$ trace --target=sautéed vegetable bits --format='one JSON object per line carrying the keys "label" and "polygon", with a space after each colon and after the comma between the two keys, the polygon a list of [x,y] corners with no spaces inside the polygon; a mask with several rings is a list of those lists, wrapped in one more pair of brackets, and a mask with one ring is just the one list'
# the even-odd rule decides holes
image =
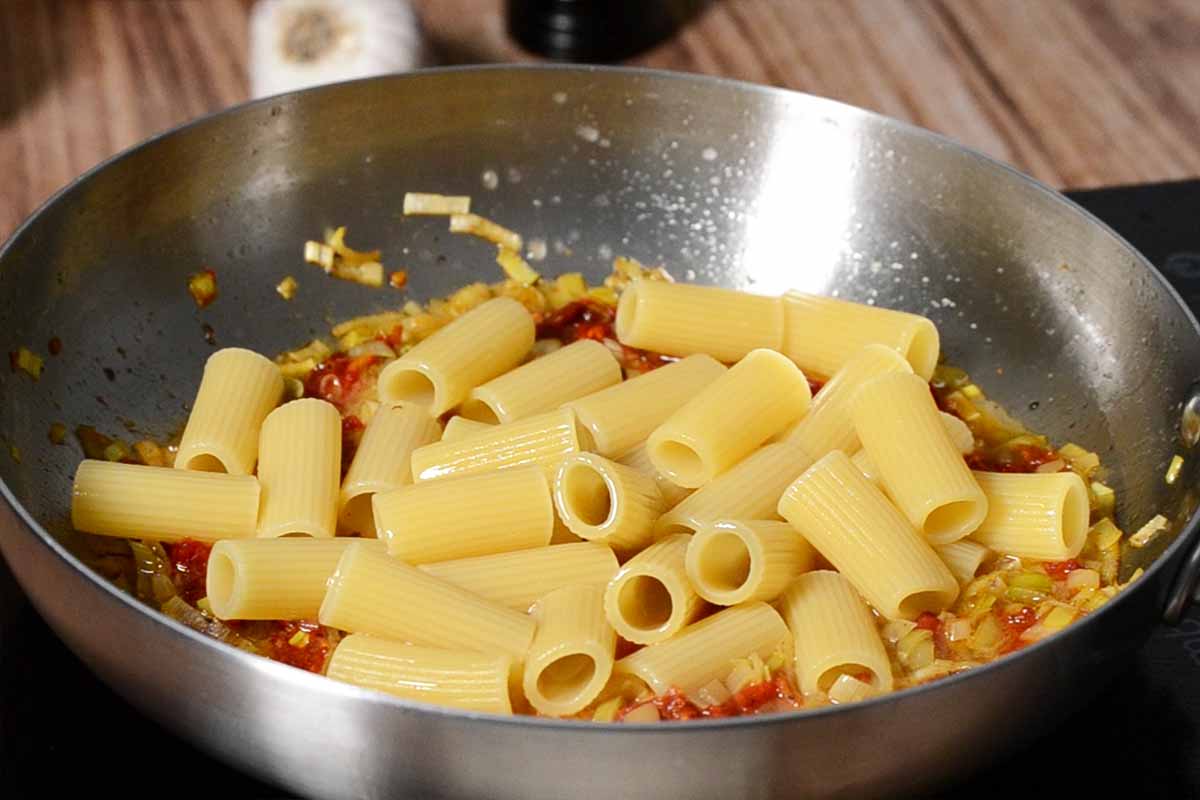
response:
{"label": "saut\u00e9ed vegetable bits", "polygon": [[1104,604],[1120,590],[1114,499],[1096,455],[1070,443],[1058,449],[1005,414],[961,371],[938,365],[938,330],[925,317],[794,292],[775,298],[671,282],[666,274],[620,258],[605,285],[588,287],[579,274],[467,286],[446,299],[350,320],[333,328],[334,345],[319,340],[272,360],[245,349],[223,349],[210,356],[178,447],[96,448],[76,472],[72,513],[76,529],[94,534],[92,562],[116,581],[177,620],[228,643],[335,679],[426,702],[473,710],[631,722],[734,716],[859,701],[988,662],[1052,634]]}

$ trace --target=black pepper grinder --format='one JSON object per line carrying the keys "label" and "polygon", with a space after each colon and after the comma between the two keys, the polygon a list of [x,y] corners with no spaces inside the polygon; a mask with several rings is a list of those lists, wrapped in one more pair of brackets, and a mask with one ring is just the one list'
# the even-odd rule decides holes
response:
{"label": "black pepper grinder", "polygon": [[631,57],[661,41],[675,30],[682,16],[681,6],[687,4],[668,0],[507,0],[507,23],[509,35],[525,49],[553,60],[579,62],[612,62]]}

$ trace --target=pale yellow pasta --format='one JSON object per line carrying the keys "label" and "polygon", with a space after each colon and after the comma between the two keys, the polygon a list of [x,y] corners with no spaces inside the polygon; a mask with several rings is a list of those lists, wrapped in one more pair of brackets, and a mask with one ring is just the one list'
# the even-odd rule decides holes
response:
{"label": "pale yellow pasta", "polygon": [[699,595],[711,603],[726,606],[757,600],[773,601],[798,575],[813,569],[817,556],[815,549],[786,522],[770,520],[722,520],[702,527],[692,536],[687,550],[686,568],[689,581]]}
{"label": "pale yellow pasta", "polygon": [[988,513],[982,524],[969,538],[974,541],[998,552],[1030,559],[1055,561],[1073,558],[1079,554],[1086,540],[1089,523],[1089,509],[1087,489],[1082,479],[1075,472],[1015,474],[977,471],[973,474],[987,497]]}
{"label": "pale yellow pasta", "polygon": [[958,595],[958,583],[938,556],[898,509],[859,471],[842,451],[834,450],[815,463],[788,488],[779,503],[778,512],[854,585],[860,594],[884,616],[893,619],[913,619],[923,611],[938,612],[948,607]]}
{"label": "pale yellow pasta", "polygon": [[811,399],[811,390],[802,372],[786,358],[772,350],[754,350],[674,413],[649,436],[647,450],[651,460],[660,473],[681,486],[695,488],[704,485],[755,450],[768,439],[805,414]]}
{"label": "pale yellow pasta", "polygon": [[505,714],[512,714],[508,683],[512,667],[512,658],[503,654],[487,654],[463,650],[448,650],[417,646],[357,633],[342,638],[331,658],[326,673],[331,679],[387,693],[409,700],[472,711]]}
{"label": "pale yellow pasta", "polygon": [[851,460],[855,467],[873,484],[882,490],[884,489],[877,467],[866,450],[860,450],[854,454]]}
{"label": "pale yellow pasta", "polygon": [[620,458],[645,441],[652,431],[695,395],[726,372],[726,368],[708,355],[696,354],[565,404],[576,413],[584,439],[582,449],[592,451],[609,458]]}
{"label": "pale yellow pasta", "polygon": [[557,589],[540,598],[531,612],[538,626],[525,662],[523,685],[525,697],[536,711],[546,715],[564,716],[576,713],[593,701],[604,687],[613,669],[616,635],[605,618],[603,606],[604,584],[578,584]]}
{"label": "pale yellow pasta", "polygon": [[323,400],[310,398],[292,401],[271,412],[263,423],[259,444],[258,478],[263,489],[258,524],[258,537],[275,537],[300,534],[316,537],[333,537],[336,531],[341,457],[341,416],[333,405]]}
{"label": "pale yellow pasta", "polygon": [[565,457],[580,451],[579,432],[574,415],[569,408],[539,414],[510,424],[492,426],[490,430],[455,441],[439,441],[417,449],[412,453],[412,473],[417,483],[452,477],[460,477],[492,471],[540,465],[551,477]]}
{"label": "pale yellow pasta", "polygon": [[649,458],[645,445],[639,445],[624,456],[618,459],[619,463],[633,468],[654,478],[664,501],[664,509],[672,508],[693,493],[692,489],[679,486],[658,472]]}
{"label": "pale yellow pasta", "polygon": [[[350,538],[318,539],[292,538],[225,540],[214,544],[207,563],[206,590],[209,604],[215,616],[221,619],[291,620],[315,618],[325,594],[327,584],[347,546],[357,540]],[[383,551],[382,542],[369,542],[369,546]]]}
{"label": "pale yellow pasta", "polygon": [[615,326],[617,337],[625,345],[678,356],[705,353],[725,363],[738,361],[753,350],[761,348],[780,350],[783,342],[784,322],[782,302],[778,297],[767,297],[725,288],[648,280],[636,280],[623,291],[618,304]]}
{"label": "pale yellow pasta", "polygon": [[615,673],[634,675],[646,683],[655,694],[662,694],[673,688],[685,692],[697,689],[711,681],[726,677],[731,670],[733,661],[754,654],[765,659],[782,646],[790,645],[790,633],[782,618],[773,608],[761,601],[728,608],[689,626],[672,638],[646,647],[619,660],[615,666]]}
{"label": "pale yellow pasta", "polygon": [[622,566],[608,584],[604,597],[605,613],[609,622],[622,637],[637,644],[649,644],[669,639],[693,621],[704,608],[704,603],[689,582],[685,565],[688,546],[691,537],[685,534],[677,534],[663,539],[648,547]]}
{"label": "pale yellow pasta", "polygon": [[857,394],[853,411],[855,426],[864,449],[874,463],[882,484],[893,501],[931,544],[945,544],[963,538],[979,527],[987,513],[987,500],[946,429],[926,382],[913,374],[892,373],[868,381]]}
{"label": "pale yellow pasta", "polygon": [[991,551],[986,547],[968,539],[934,547],[935,551],[960,583],[965,585],[974,579],[985,560],[991,555]]}
{"label": "pale yellow pasta", "polygon": [[928,319],[919,315],[790,290],[782,298],[784,313],[784,338],[782,351],[810,375],[821,378],[831,377],[867,344],[882,344],[895,350],[905,357],[917,375],[927,380],[931,377],[939,356],[939,336],[936,326]]}
{"label": "pale yellow pasta", "polygon": [[375,518],[380,538],[386,540],[389,554],[412,564],[418,564],[499,553],[549,545],[554,525],[554,508],[547,479],[542,467],[531,466],[518,469],[496,471],[450,480],[426,482],[376,494],[373,501]]}
{"label": "pale yellow pasta", "polygon": [[586,540],[604,543],[620,554],[635,552],[649,544],[653,537],[654,525],[666,506],[654,477],[592,453],[578,453],[563,460],[554,478],[553,497],[558,516],[571,532]]}
{"label": "pale yellow pasta", "polygon": [[331,579],[317,618],[322,624],[353,633],[365,633],[385,638],[424,646],[508,654],[515,664],[522,662],[534,634],[535,623],[527,615],[490,602],[462,588],[434,577],[383,552],[368,542],[356,542],[347,547]]}
{"label": "pale yellow pasta", "polygon": [[438,416],[460,405],[472,389],[513,368],[525,358],[534,342],[535,326],[529,312],[518,302],[508,297],[498,297],[483,303],[434,333],[383,369],[378,378],[378,393],[383,402],[411,402],[426,408],[432,416]]}
{"label": "pale yellow pasta", "polygon": [[190,538],[206,541],[255,536],[260,494],[259,481],[253,476],[189,471],[88,459],[80,462],[74,478],[71,509],[72,526],[78,531],[122,538],[148,538],[169,542]]}
{"label": "pale yellow pasta", "polygon": [[447,421],[443,430],[440,441],[447,442],[461,441],[478,433],[482,433],[493,429],[495,425],[465,418],[457,415]]}
{"label": "pale yellow pasta", "polygon": [[891,691],[893,684],[891,666],[871,612],[854,588],[842,575],[832,571],[815,571],[799,576],[779,600],[779,607],[795,639],[795,668],[802,692],[812,694],[828,691],[840,675],[869,676],[867,683],[877,692]]}
{"label": "pale yellow pasta", "polygon": [[556,589],[575,584],[607,583],[617,572],[618,562],[612,550],[602,543],[578,542],[420,565],[421,570],[435,577],[461,587],[491,602],[524,612],[540,597]]}
{"label": "pale yellow pasta", "polygon": [[816,460],[794,442],[785,441],[764,446],[696,491],[662,516],[656,524],[656,534],[660,536],[680,532],[692,533],[705,525],[724,518],[747,519],[778,519],[777,505],[786,488]]}
{"label": "pale yellow pasta", "polygon": [[865,382],[881,375],[893,372],[911,373],[912,369],[906,360],[893,349],[880,345],[869,345],[863,348],[841,367],[814,397],[809,412],[791,428],[785,436],[800,445],[816,459],[837,448],[851,455],[860,447],[851,413],[854,399]]}
{"label": "pale yellow pasta", "polygon": [[605,345],[591,339],[581,339],[544,356],[535,359],[472,390],[459,412],[463,417],[487,423],[508,423],[557,408],[564,403],[596,392],[620,382],[622,378],[622,367]]}
{"label": "pale yellow pasta", "polygon": [[367,425],[341,487],[339,501],[339,521],[343,527],[367,537],[376,536],[376,529],[372,508],[372,497],[377,493],[392,490],[411,483],[411,454],[416,448],[438,440],[441,432],[437,423],[424,408],[409,404],[384,404],[378,408]]}
{"label": "pale yellow pasta", "polygon": [[278,404],[284,392],[284,381],[278,366],[258,353],[238,348],[225,348],[211,355],[206,362],[202,379],[184,430],[174,464],[176,468],[243,475],[252,474],[257,460],[259,432],[264,419]]}
{"label": "pale yellow pasta", "polygon": [[[938,412],[940,420],[954,446],[964,455],[970,453],[974,448],[974,437],[968,426],[955,416],[944,412]],[[853,455],[851,460],[870,481],[880,487],[884,489],[878,468],[868,452],[864,449],[860,449]]]}

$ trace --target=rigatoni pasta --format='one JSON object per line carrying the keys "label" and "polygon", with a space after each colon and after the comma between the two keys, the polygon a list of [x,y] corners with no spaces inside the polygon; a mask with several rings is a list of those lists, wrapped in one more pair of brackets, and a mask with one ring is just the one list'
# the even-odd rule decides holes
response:
{"label": "rigatoni pasta", "polygon": [[412,471],[417,483],[452,477],[460,477],[492,471],[540,465],[550,477],[565,457],[581,450],[576,419],[570,409],[565,408],[536,415],[455,441],[439,441],[417,449],[412,454]]}
{"label": "rigatoni pasta", "polygon": [[639,471],[591,453],[581,453],[565,458],[555,473],[553,495],[559,518],[571,532],[586,540],[604,543],[620,554],[636,552],[652,541],[654,524],[666,506],[654,478]]}
{"label": "rigatoni pasta", "polygon": [[889,659],[870,611],[848,580],[836,572],[821,570],[799,576],[780,599],[779,606],[795,641],[795,668],[803,692],[810,694],[828,691],[840,675],[850,675],[866,681],[875,691],[890,691],[894,682]]}
{"label": "rigatoni pasta", "polygon": [[507,715],[513,713],[509,693],[509,679],[512,668],[512,658],[503,654],[487,654],[466,650],[448,650],[416,646],[356,632],[342,639],[330,660],[326,675],[332,679],[390,694],[409,700],[472,711]]}
{"label": "rigatoni pasta", "polygon": [[263,423],[259,443],[258,479],[263,489],[258,524],[258,537],[276,537],[300,534],[316,537],[333,537],[336,530],[341,454],[341,417],[333,405],[322,400],[310,398],[292,401],[271,412]]}
{"label": "rigatoni pasta", "polygon": [[1074,472],[1019,474],[978,472],[973,473],[987,498],[988,514],[970,539],[996,551],[1033,559],[1062,560],[1077,557],[1084,546],[1089,526],[1089,510],[1087,488],[1080,477]]}
{"label": "rigatoni pasta", "polygon": [[456,415],[450,418],[446,423],[442,431],[440,441],[447,442],[461,441],[478,433],[486,432],[494,428],[496,424],[491,424]]}
{"label": "rigatoni pasta", "polygon": [[620,458],[643,442],[657,427],[695,395],[726,372],[726,368],[708,355],[696,354],[566,404],[577,416],[584,439],[581,449],[593,451],[608,458]]}
{"label": "rigatoni pasta", "polygon": [[724,288],[639,279],[624,290],[618,306],[615,326],[618,339],[625,345],[680,356],[705,353],[723,362],[736,362],[753,350],[761,348],[781,350],[784,334],[783,302],[777,297],[766,297]]}
{"label": "rigatoni pasta", "polygon": [[967,584],[975,578],[986,559],[992,554],[988,547],[967,539],[933,547],[935,551],[958,581],[962,584]]}
{"label": "rigatoni pasta", "polygon": [[434,647],[507,654],[517,663],[522,662],[534,635],[534,621],[526,615],[487,601],[466,590],[436,578],[385,553],[365,541],[348,546],[331,579],[318,616],[320,623],[354,633],[365,633],[384,638]]}
{"label": "rigatoni pasta", "polygon": [[663,539],[647,548],[623,565],[608,584],[604,597],[604,606],[608,621],[623,638],[637,644],[649,644],[669,639],[694,620],[705,605],[689,581],[685,564],[690,537],[685,534],[677,534]]}
{"label": "rigatoni pasta", "polygon": [[620,674],[629,674],[641,679],[658,695],[674,688],[686,691],[698,688],[715,679],[723,678],[730,671],[733,661],[753,654],[765,660],[774,651],[790,643],[790,633],[782,618],[773,608],[761,601],[730,607],[687,627],[674,637],[646,647],[617,661],[615,671]]}
{"label": "rigatoni pasta", "polygon": [[[348,538],[318,539],[290,538],[223,540],[215,544],[208,559],[206,577],[206,596],[213,613],[218,619],[272,620],[315,619],[325,595],[326,586],[347,546],[358,540]],[[382,551],[385,546],[380,542],[366,543]]]}
{"label": "rigatoni pasta", "polygon": [[692,494],[693,490],[679,486],[658,472],[649,457],[645,445],[639,445],[617,461],[618,463],[635,469],[654,478],[664,502],[664,509],[670,509]]}
{"label": "rigatoni pasta", "polygon": [[606,584],[618,571],[618,561],[611,548],[597,542],[576,542],[546,547],[539,547],[491,555],[422,564],[419,568],[430,575],[461,587],[491,602],[524,612],[540,597],[562,587],[578,584]]}
{"label": "rigatoni pasta", "polygon": [[75,530],[123,538],[149,538],[169,542],[189,538],[204,541],[255,536],[260,496],[260,482],[253,476],[179,470],[88,459],[81,462],[76,471],[72,490],[71,521]]}
{"label": "rigatoni pasta", "polygon": [[835,450],[816,462],[788,488],[778,506],[779,513],[842,574],[884,617],[911,619],[924,611],[940,611],[951,604],[960,590],[957,581],[927,543],[885,496],[863,476],[843,452]]}
{"label": "rigatoni pasta", "polygon": [[344,528],[368,537],[376,536],[376,530],[371,498],[377,493],[398,488],[412,483],[411,454],[415,449],[439,439],[441,429],[422,407],[401,403],[381,405],[367,425],[350,466],[342,482],[339,499],[339,521]]}
{"label": "rigatoni pasta", "polygon": [[596,392],[621,382],[622,376],[621,366],[607,348],[599,342],[583,339],[527,363],[472,390],[460,409],[460,415],[470,419],[490,423],[508,423],[556,408],[564,403]]}
{"label": "rigatoni pasta", "polygon": [[769,350],[754,350],[672,415],[649,436],[647,450],[651,460],[660,473],[679,485],[690,488],[700,487],[728,469],[806,412],[811,398],[811,390],[802,372],[780,354]]}
{"label": "rigatoni pasta", "polygon": [[816,551],[789,523],[770,520],[722,520],[702,527],[691,537],[686,556],[686,571],[690,583],[701,597],[714,604],[726,606],[757,600],[773,600],[799,575],[813,568],[816,561]]}
{"label": "rigatoni pasta", "polygon": [[490,300],[452,322],[423,341],[403,356],[390,364],[380,374],[378,383],[380,399],[386,402],[410,402],[427,408],[434,417],[452,409],[465,400],[471,390],[519,364],[532,347],[535,333],[534,323],[528,311],[513,299],[500,297]]}
{"label": "rigatoni pasta", "polygon": [[223,348],[209,357],[181,439],[175,461],[175,468],[205,471],[215,471],[238,475],[252,474],[257,461],[259,431],[264,419],[278,404],[284,392],[283,378],[278,366],[260,354],[242,348]]}
{"label": "rigatoni pasta", "polygon": [[523,680],[524,693],[531,706],[542,714],[564,716],[578,712],[594,700],[605,686],[613,669],[616,635],[603,614],[603,584],[578,584],[557,589],[540,598],[531,613],[538,627],[526,657]]}
{"label": "rigatoni pasta", "polygon": [[988,501],[947,432],[926,383],[915,375],[892,373],[870,380],[857,392],[853,412],[856,430],[890,497],[931,544],[945,544],[963,538],[979,527],[988,511]]}
{"label": "rigatoni pasta", "polygon": [[499,553],[549,545],[554,525],[554,508],[547,479],[542,467],[531,466],[510,470],[502,470],[449,480],[425,482],[374,495],[374,515],[381,539],[386,540],[389,554],[412,564],[418,564]]}
{"label": "rigatoni pasta", "polygon": [[937,327],[929,319],[913,314],[790,290],[782,298],[784,314],[784,337],[782,352],[808,373],[821,378],[830,378],[866,345],[881,344],[894,349],[906,358],[915,373],[925,380],[930,378],[937,363],[940,349]]}

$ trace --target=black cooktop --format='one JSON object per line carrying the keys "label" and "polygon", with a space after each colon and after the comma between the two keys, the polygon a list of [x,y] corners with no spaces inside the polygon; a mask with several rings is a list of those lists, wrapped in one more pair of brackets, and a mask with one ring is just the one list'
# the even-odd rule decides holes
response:
{"label": "black cooktop", "polygon": [[[134,797],[157,795],[172,798],[206,795],[231,800],[287,797],[286,793],[252,780],[202,755],[132,709],[97,680],[51,633],[26,601],[0,559],[0,797],[55,797],[107,791]],[[1176,628],[1160,627],[1127,671],[1092,706],[1025,751],[939,797],[952,798],[1128,797],[1147,800],[1200,798],[1200,609],[1194,607]],[[1192,307],[1200,315],[1200,228],[1196,224],[1200,201],[1200,181],[1072,193],[1072,197],[1113,226],[1163,271]]]}

